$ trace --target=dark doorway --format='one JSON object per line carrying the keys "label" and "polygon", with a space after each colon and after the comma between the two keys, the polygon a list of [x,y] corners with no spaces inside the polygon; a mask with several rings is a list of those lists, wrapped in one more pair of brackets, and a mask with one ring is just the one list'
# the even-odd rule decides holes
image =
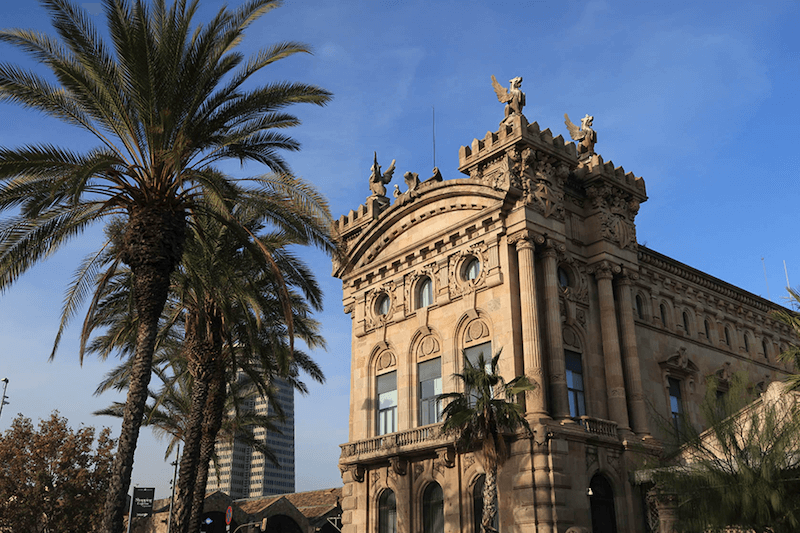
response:
{"label": "dark doorway", "polygon": [[270,517],[269,517],[265,533],[303,533],[298,524],[291,518],[285,515],[275,515]]}
{"label": "dark doorway", "polygon": [[590,486],[591,493],[590,498],[590,503],[592,522],[592,529],[593,533],[617,533],[613,490],[607,479],[602,474],[597,474],[591,479]]}

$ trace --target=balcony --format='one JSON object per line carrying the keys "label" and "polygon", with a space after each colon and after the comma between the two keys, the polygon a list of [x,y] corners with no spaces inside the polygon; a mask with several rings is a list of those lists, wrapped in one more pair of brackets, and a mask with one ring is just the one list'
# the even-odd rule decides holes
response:
{"label": "balcony", "polygon": [[617,431],[617,423],[612,421],[585,416],[581,416],[578,420],[580,425],[582,426],[587,433],[609,437],[616,439],[618,438]]}
{"label": "balcony", "polygon": [[437,448],[453,442],[455,438],[444,435],[441,430],[442,424],[440,423],[385,435],[373,438],[340,445],[341,450],[340,463],[363,463],[371,460]]}

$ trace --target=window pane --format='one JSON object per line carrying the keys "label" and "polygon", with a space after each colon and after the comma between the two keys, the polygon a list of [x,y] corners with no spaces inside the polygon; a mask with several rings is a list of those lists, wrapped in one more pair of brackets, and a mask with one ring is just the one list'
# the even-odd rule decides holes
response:
{"label": "window pane", "polygon": [[480,272],[480,263],[477,258],[472,258],[467,265],[465,269],[465,278],[468,280],[473,280],[477,278]]}
{"label": "window pane", "polygon": [[441,359],[438,358],[418,364],[419,384],[419,425],[425,425],[440,422],[440,409],[437,397],[441,392]]}
{"label": "window pane", "polygon": [[380,497],[379,506],[379,533],[396,533],[396,499],[393,491],[386,489]]}
{"label": "window pane", "polygon": [[396,420],[397,416],[397,400],[396,371],[377,376],[378,408],[378,435],[392,433],[397,430]]}
{"label": "window pane", "polygon": [[491,363],[492,357],[491,346],[491,342],[487,342],[464,349],[467,358],[473,366],[476,366],[480,355],[482,353],[488,368]]}
{"label": "window pane", "polygon": [[418,299],[418,308],[426,307],[432,304],[432,282],[428,277],[425,280],[421,282],[419,286]]}
{"label": "window pane", "polygon": [[425,490],[423,497],[423,533],[443,533],[444,529],[443,510],[443,493],[439,484],[433,481]]}
{"label": "window pane", "polygon": [[581,354],[570,350],[565,350],[565,361],[569,403],[570,411],[570,416],[575,417],[586,415],[585,408],[584,387],[582,371],[582,363]]}

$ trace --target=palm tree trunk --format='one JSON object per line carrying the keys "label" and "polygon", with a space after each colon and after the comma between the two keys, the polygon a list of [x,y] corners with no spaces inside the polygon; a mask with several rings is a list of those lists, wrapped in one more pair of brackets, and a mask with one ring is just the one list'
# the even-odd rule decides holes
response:
{"label": "palm tree trunk", "polygon": [[199,531],[202,517],[210,462],[213,457],[218,434],[222,425],[224,414],[226,395],[226,388],[225,371],[220,364],[215,374],[212,387],[209,393],[203,424],[203,435],[193,498],[191,513],[189,521],[189,532]]}
{"label": "palm tree trunk", "polygon": [[191,404],[188,425],[183,436],[184,450],[181,461],[178,481],[176,485],[176,498],[173,510],[173,523],[175,527],[175,531],[180,533],[187,531],[193,498],[203,434],[203,421],[210,385],[213,378],[213,353],[213,348],[196,338],[196,333],[187,325],[185,354],[189,362],[189,371],[193,378]]}
{"label": "palm tree trunk", "polygon": [[492,533],[497,531],[493,526],[494,520],[498,510],[496,505],[497,499],[497,467],[495,463],[494,467],[487,468],[483,493],[483,512],[481,525],[483,533]]}
{"label": "palm tree trunk", "polygon": [[121,432],[104,509],[102,531],[109,533],[123,533],[123,517],[127,507],[126,497],[131,478],[133,463],[140,427],[143,420],[152,368],[152,361],[159,325],[159,319],[167,299],[171,274],[181,257],[185,233],[185,213],[162,207],[145,206],[131,210],[123,239],[123,261],[130,266],[133,277],[133,294],[137,323],[136,348],[133,361]]}

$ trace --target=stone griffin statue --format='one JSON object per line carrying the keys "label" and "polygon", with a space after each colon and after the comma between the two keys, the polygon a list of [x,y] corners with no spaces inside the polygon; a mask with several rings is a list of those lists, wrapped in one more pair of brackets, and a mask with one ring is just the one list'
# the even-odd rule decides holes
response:
{"label": "stone griffin statue", "polygon": [[594,153],[594,146],[597,141],[597,134],[592,128],[593,121],[594,117],[587,114],[582,118],[580,128],[571,121],[565,112],[565,123],[572,139],[579,142],[579,155],[588,155]]}
{"label": "stone griffin statue", "polygon": [[369,186],[373,196],[386,198],[386,189],[385,185],[391,181],[395,168],[395,164],[396,160],[393,159],[389,167],[385,172],[381,173],[381,167],[377,161],[377,154],[375,151],[374,156],[374,161],[371,170],[371,174],[369,180]]}
{"label": "stone griffin statue", "polygon": [[521,115],[523,107],[525,106],[525,94],[520,89],[523,77],[515,77],[509,81],[510,85],[509,90],[500,85],[494,75],[491,75],[492,85],[500,103],[505,103],[505,119],[512,115]]}

